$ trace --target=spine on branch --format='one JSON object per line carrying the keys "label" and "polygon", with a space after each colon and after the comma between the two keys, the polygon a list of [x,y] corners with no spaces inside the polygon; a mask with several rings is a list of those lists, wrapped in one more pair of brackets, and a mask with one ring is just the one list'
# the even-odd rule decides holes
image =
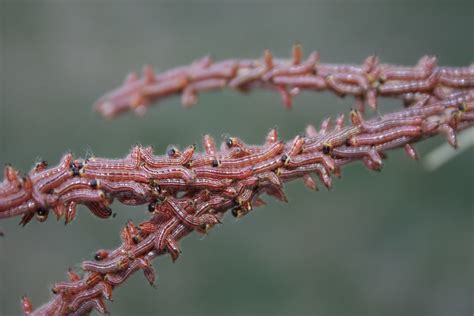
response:
{"label": "spine on branch", "polygon": [[168,253],[175,261],[180,253],[179,240],[194,230],[204,234],[219,222],[228,209],[237,218],[249,213],[253,208],[265,205],[263,193],[287,202],[283,187],[284,182],[301,178],[309,189],[316,190],[318,185],[312,176],[316,176],[325,187],[331,187],[332,175],[340,176],[342,167],[353,162],[360,161],[371,170],[381,170],[385,151],[403,147],[410,158],[418,158],[412,144],[439,134],[445,135],[449,143],[456,147],[456,132],[474,125],[474,93],[467,91],[433,103],[413,106],[366,121],[358,110],[351,111],[349,118],[350,124],[345,126],[344,116],[338,116],[333,127],[329,119],[324,120],[319,129],[308,125],[305,135],[299,135],[287,142],[280,141],[275,129],[270,131],[263,145],[254,146],[246,144],[237,137],[229,137],[218,149],[210,135],[203,138],[204,151],[197,153],[194,144],[181,151],[173,147],[169,148],[166,155],[155,156],[149,147],[135,146],[129,155],[122,159],[93,158],[88,160],[74,160],[70,154],[65,155],[58,167],[47,169],[42,162],[27,176],[22,178],[10,167],[6,167],[6,178],[0,186],[0,217],[21,215],[23,225],[35,215],[42,221],[51,207],[59,217],[65,214],[67,222],[73,218],[75,211],[68,211],[78,204],[84,204],[98,217],[107,217],[111,213],[108,207],[114,198],[127,205],[149,204],[150,219],[137,225],[128,222],[121,233],[122,243],[114,250],[98,250],[93,260],[82,262],[83,277],[69,270],[69,281],[54,284],[52,300],[33,312],[28,298],[22,298],[25,314],[38,315],[87,314],[94,309],[104,314],[107,310],[104,301],[112,298],[113,289],[126,281],[129,276],[141,269],[150,284],[155,285],[155,273],[150,261],[157,256]]}
{"label": "spine on branch", "polygon": [[382,64],[376,56],[369,56],[361,65],[327,64],[321,63],[319,53],[314,51],[304,60],[301,45],[294,45],[291,59],[275,59],[267,49],[261,59],[253,60],[232,59],[215,62],[208,56],[195,61],[189,65],[178,67],[156,74],[151,66],[145,66],[141,78],[135,73],[130,73],[121,86],[108,93],[97,101],[95,108],[103,117],[111,118],[130,110],[142,115],[147,107],[169,96],[180,94],[183,106],[194,106],[199,92],[229,88],[244,92],[259,88],[271,89],[279,92],[286,107],[291,107],[293,97],[302,90],[319,91],[331,91],[341,97],[348,95],[355,97],[356,107],[363,112],[365,103],[375,110],[379,97],[397,97],[403,99],[407,105],[418,104],[430,104],[447,98],[454,93],[474,89],[474,65],[467,67],[438,67],[434,56],[423,56],[414,67],[409,67],[387,64]]}

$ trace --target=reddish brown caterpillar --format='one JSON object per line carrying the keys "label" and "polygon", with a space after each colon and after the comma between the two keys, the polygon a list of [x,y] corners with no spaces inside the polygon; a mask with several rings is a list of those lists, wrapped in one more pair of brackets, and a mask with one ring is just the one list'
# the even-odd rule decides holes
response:
{"label": "reddish brown caterpillar", "polygon": [[[276,129],[269,132],[262,146],[249,146],[236,137],[229,137],[219,149],[210,135],[203,138],[203,153],[197,153],[194,144],[181,151],[171,146],[164,155],[154,155],[151,147],[134,146],[129,154],[122,159],[91,158],[87,160],[73,159],[72,154],[65,154],[58,166],[49,169],[46,161],[38,162],[28,175],[22,176],[10,166],[5,166],[4,181],[0,183],[0,217],[21,216],[20,224],[25,225],[34,217],[44,222],[51,210],[67,223],[74,219],[78,205],[83,204],[101,219],[111,216],[110,204],[115,200],[127,205],[149,205],[150,219],[136,226],[128,221],[121,233],[122,244],[114,249],[96,251],[93,260],[82,263],[83,276],[68,270],[69,281],[53,285],[54,299],[34,311],[27,297],[21,300],[26,315],[84,315],[95,309],[103,314],[107,312],[104,300],[112,298],[112,290],[127,280],[132,273],[141,269],[150,284],[155,285],[155,272],[150,261],[158,255],[167,254],[175,261],[180,254],[179,240],[194,230],[205,234],[229,209],[236,218],[247,215],[256,207],[264,205],[263,193],[287,202],[283,188],[284,182],[300,178],[309,189],[317,190],[314,173],[326,187],[331,188],[333,174],[340,177],[342,166],[359,160],[371,170],[380,170],[387,150],[403,147],[409,158],[418,159],[413,143],[441,133],[453,147],[457,147],[456,132],[474,125],[474,67],[437,67],[435,57],[425,56],[413,67],[381,64],[376,56],[370,56],[360,65],[321,64],[319,54],[315,52],[304,58],[301,46],[294,45],[291,60],[276,59],[266,50],[261,60],[228,60],[215,63],[207,56],[189,65],[156,74],[150,66],[144,67],[142,79],[135,74],[129,75],[122,86],[99,100],[95,107],[104,117],[112,117],[128,109],[142,114],[147,106],[164,97],[179,94],[184,105],[189,106],[197,102],[199,92],[229,87],[243,92],[263,87],[278,91],[287,107],[291,107],[293,97],[303,90],[331,91],[340,96],[351,95],[356,99],[356,109],[351,112],[352,126],[344,127],[344,115],[338,116],[333,127],[329,118],[324,120],[319,130],[312,126],[307,127],[305,136],[299,135],[287,143],[279,141]],[[366,104],[374,110],[380,97],[399,97],[409,108],[366,121],[361,116]]]}
{"label": "reddish brown caterpillar", "polygon": [[[151,285],[155,283],[155,274],[150,262],[156,256],[168,253],[175,261],[180,253],[179,240],[194,230],[205,234],[229,209],[234,216],[241,217],[250,213],[254,208],[265,204],[261,197],[265,193],[282,201],[287,201],[283,188],[283,183],[301,177],[308,188],[315,189],[317,185],[311,176],[314,172],[326,187],[332,187],[331,174],[339,174],[341,167],[351,162],[361,161],[370,169],[377,170],[381,168],[384,152],[390,149],[404,147],[411,158],[417,157],[411,144],[440,133],[447,135],[450,143],[455,144],[455,132],[474,125],[474,93],[466,92],[453,96],[458,102],[450,100],[410,108],[364,122],[355,111],[351,117],[353,125],[344,127],[343,115],[338,117],[333,129],[329,119],[324,120],[319,131],[310,125],[305,136],[298,136],[286,143],[279,142],[276,131],[272,130],[267,136],[263,146],[249,146],[236,137],[228,138],[221,151],[217,150],[213,140],[208,136],[203,139],[205,151],[197,154],[192,146],[182,152],[173,147],[163,156],[153,156],[149,148],[137,146],[124,159],[75,160],[68,154],[57,168],[48,169],[42,164],[24,178],[18,177],[18,173],[10,167],[5,168],[5,179],[0,186],[0,217],[23,215],[22,223],[27,223],[35,213],[39,220],[45,220],[49,209],[53,209],[68,222],[74,218],[77,204],[84,204],[100,217],[110,217],[109,206],[113,199],[130,205],[150,204],[151,219],[136,226],[129,221],[121,232],[122,243],[117,249],[97,251],[93,261],[84,261],[81,266],[85,273],[82,277],[70,272],[71,281],[54,284],[55,298],[34,312],[48,315],[69,313],[74,314],[89,313],[93,308],[105,313],[104,299],[112,298],[112,290],[124,282],[134,271],[141,270]],[[25,297],[23,304],[25,313],[31,313],[31,305]],[[294,65],[300,64],[300,57],[295,57]],[[197,167],[193,161],[200,161]]]}
{"label": "reddish brown caterpillar", "polygon": [[[113,251],[100,251],[96,253],[95,261],[87,261],[81,264],[86,273],[83,279],[54,285],[56,297],[39,309],[49,314],[68,312],[79,314],[89,312],[94,308],[100,312],[107,311],[102,300],[111,298],[111,290],[126,281],[131,274],[138,270],[143,270],[145,276],[152,286],[155,281],[155,273],[149,262],[158,255],[169,253],[173,260],[177,259],[180,253],[178,241],[193,230],[202,228],[195,221],[205,215],[212,215],[218,219],[229,209],[235,217],[245,216],[256,206],[264,205],[259,196],[264,192],[285,201],[282,185],[284,181],[302,178],[306,186],[314,190],[317,186],[309,174],[316,173],[327,188],[331,186],[331,172],[350,162],[361,160],[370,168],[376,170],[380,168],[384,151],[394,148],[404,147],[411,158],[417,157],[410,143],[443,132],[441,127],[446,125],[454,130],[474,125],[474,121],[469,115],[474,109],[470,103],[459,106],[462,115],[446,115],[454,109],[448,105],[437,111],[430,109],[427,114],[419,111],[405,112],[399,115],[388,115],[376,120],[365,122],[353,118],[355,126],[377,126],[377,128],[356,128],[357,132],[349,132],[353,127],[343,128],[340,119],[333,131],[329,126],[329,120],[324,120],[319,133],[311,125],[307,130],[307,139],[299,136],[284,145],[285,154],[278,150],[268,157],[260,153],[273,152],[269,146],[276,143],[276,134],[273,130],[267,138],[267,144],[262,147],[246,151],[249,158],[252,174],[242,178],[231,178],[228,186],[232,188],[233,194],[224,194],[224,188],[210,191],[206,188],[198,189],[191,184],[181,180],[176,186],[163,188],[161,192],[170,191],[165,194],[163,203],[153,202],[150,209],[153,213],[152,218],[136,227],[128,222],[122,233],[122,244]],[[321,146],[314,146],[311,151],[303,152],[305,142],[300,139],[306,139],[309,144],[320,142]],[[439,123],[437,128],[426,129],[421,127],[432,119]],[[189,188],[181,198],[172,194],[181,186]],[[212,155],[218,155],[211,144],[205,152]],[[208,176],[221,180],[222,174],[208,174]],[[31,310],[31,305],[24,304],[25,313]],[[418,127],[414,136],[408,128]],[[206,136],[205,143],[212,143],[210,138]],[[358,146],[357,141],[369,143]],[[227,164],[212,167],[218,169]],[[262,161],[254,157],[264,157]],[[235,167],[231,162],[228,166]],[[326,140],[321,142],[321,136]],[[409,119],[409,125],[405,119]]]}
{"label": "reddish brown caterpillar", "polygon": [[423,56],[415,67],[405,67],[380,63],[376,56],[370,56],[360,65],[326,64],[320,63],[319,53],[313,52],[304,61],[301,45],[294,45],[292,53],[292,58],[288,60],[275,59],[267,49],[262,59],[256,60],[226,60],[215,63],[208,57],[196,61],[189,65],[172,69],[156,75],[149,66],[145,66],[142,79],[135,75],[131,76],[119,87],[98,100],[94,108],[105,117],[110,118],[130,109],[142,114],[149,105],[165,97],[180,93],[183,105],[190,106],[197,102],[197,93],[204,91],[221,89],[225,87],[246,91],[250,89],[264,87],[279,91],[286,106],[291,107],[292,97],[302,90],[311,90],[316,91],[329,90],[340,96],[351,95],[355,97],[358,110],[364,110],[364,103],[376,109],[378,97],[396,97],[404,99],[408,104],[414,104],[424,97],[427,104],[447,99],[450,94],[474,89],[474,67],[437,67],[435,58],[431,56]]}
{"label": "reddish brown caterpillar", "polygon": [[[140,205],[196,191],[207,190],[228,197],[236,197],[246,190],[237,189],[239,182],[273,172],[277,172],[289,179],[292,170],[298,169],[293,174],[301,175],[309,187],[314,187],[309,177],[301,173],[306,167],[321,164],[328,174],[339,173],[338,164],[344,164],[354,160],[362,160],[370,169],[379,170],[382,164],[383,151],[404,146],[411,158],[416,158],[414,151],[409,144],[423,138],[440,133],[445,135],[451,145],[456,146],[456,131],[472,125],[474,120],[474,94],[470,92],[452,94],[455,101],[445,100],[433,104],[410,108],[365,121],[357,110],[351,111],[352,126],[344,126],[344,116],[340,115],[336,120],[335,127],[331,127],[329,119],[324,119],[318,132],[313,126],[307,127],[307,136],[298,136],[286,143],[279,141],[275,130],[271,130],[262,146],[250,146],[234,136],[226,139],[221,151],[217,151],[214,141],[210,136],[205,136],[203,141],[205,152],[197,153],[194,145],[188,147],[182,152],[171,146],[165,156],[154,156],[149,147],[134,146],[129,155],[121,159],[109,159],[97,158],[86,160],[73,160],[71,153],[65,155],[58,166],[48,169],[44,163],[34,168],[30,174],[21,179],[11,166],[5,167],[5,179],[0,185],[0,217],[23,216],[21,224],[26,224],[36,215],[38,220],[45,221],[51,208],[59,219],[64,216],[67,224],[74,218],[77,204],[83,204],[99,217],[106,218],[112,214],[109,206],[115,199],[126,205]],[[275,188],[264,188],[272,195],[285,199]]]}

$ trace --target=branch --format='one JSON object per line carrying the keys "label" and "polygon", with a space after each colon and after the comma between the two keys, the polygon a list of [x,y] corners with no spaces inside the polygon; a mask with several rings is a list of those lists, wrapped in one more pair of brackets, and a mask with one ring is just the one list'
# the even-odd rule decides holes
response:
{"label": "branch", "polygon": [[181,103],[187,107],[195,105],[199,91],[219,90],[227,87],[245,92],[257,88],[266,88],[278,91],[281,95],[284,105],[289,108],[292,106],[292,98],[302,90],[319,91],[331,91],[341,97],[348,95],[355,96],[356,108],[363,112],[365,102],[370,108],[376,109],[378,97],[395,97],[402,98],[406,105],[419,104],[430,104],[445,99],[454,92],[466,91],[474,88],[474,65],[467,67],[436,67],[436,58],[432,56],[423,56],[413,68],[380,63],[376,56],[369,56],[362,65],[326,64],[320,63],[319,52],[313,52],[304,61],[301,45],[294,45],[291,60],[274,59],[268,49],[261,60],[246,60],[230,59],[214,63],[209,55],[188,65],[171,69],[162,73],[156,74],[151,66],[144,66],[142,78],[135,73],[130,73],[121,86],[105,95],[96,102],[95,109],[105,118],[111,118],[130,110],[142,115],[150,105],[172,95],[181,94]]}
{"label": "branch", "polygon": [[[228,209],[237,218],[249,213],[253,208],[266,204],[261,198],[263,192],[286,203],[283,182],[301,178],[307,187],[316,191],[317,185],[311,175],[315,174],[326,187],[331,187],[331,174],[341,176],[341,167],[360,160],[371,170],[380,170],[385,151],[403,147],[410,158],[416,159],[417,155],[412,144],[439,134],[446,135],[449,143],[456,148],[456,132],[474,125],[474,93],[466,92],[455,97],[429,105],[412,107],[366,121],[356,109],[350,112],[351,125],[345,127],[343,116],[338,117],[334,127],[330,127],[330,119],[324,120],[319,131],[309,125],[304,136],[299,135],[286,143],[279,141],[275,130],[270,131],[263,146],[248,146],[236,137],[227,139],[218,151],[212,138],[205,135],[203,142],[204,152],[196,154],[194,145],[181,152],[175,148],[170,148],[166,156],[154,156],[149,148],[135,147],[127,158],[115,160],[96,158],[86,161],[72,159],[71,155],[66,155],[59,167],[41,171],[34,170],[23,182],[11,175],[16,173],[7,168],[7,178],[1,186],[0,203],[3,207],[0,211],[2,217],[23,214],[23,223],[34,211],[34,207],[26,212],[13,211],[4,205],[35,205],[37,217],[43,221],[46,206],[70,208],[70,204],[85,204],[94,214],[104,217],[106,204],[116,197],[122,203],[133,205],[147,203],[152,218],[136,226],[129,221],[121,233],[122,244],[113,250],[98,250],[93,261],[84,261],[81,266],[85,272],[82,278],[73,271],[69,272],[69,281],[55,284],[53,288],[54,298],[33,312],[28,298],[23,297],[24,314],[39,315],[66,314],[81,315],[90,313],[94,309],[106,314],[104,299],[111,300],[113,290],[137,270],[142,270],[151,285],[156,281],[151,259],[167,253],[176,261],[180,253],[178,241],[194,230],[204,234],[219,222]],[[39,204],[46,201],[57,201],[57,205]],[[7,189],[18,188],[15,193],[4,194]]]}
{"label": "branch", "polygon": [[129,155],[122,159],[91,158],[74,160],[71,153],[65,154],[58,166],[48,169],[45,161],[38,163],[29,174],[21,178],[9,164],[5,168],[5,179],[0,185],[0,218],[22,216],[21,224],[25,225],[36,215],[38,220],[45,221],[51,208],[59,219],[64,216],[67,224],[75,217],[77,204],[83,204],[101,219],[113,215],[109,205],[116,199],[125,205],[143,205],[179,192],[188,192],[205,189],[224,192],[234,183],[265,172],[280,170],[296,170],[315,163],[321,163],[328,173],[337,172],[335,165],[349,162],[355,159],[361,159],[375,170],[381,168],[381,160],[378,153],[390,148],[399,143],[404,145],[438,133],[446,134],[451,145],[456,146],[455,131],[472,124],[474,92],[457,93],[455,97],[427,106],[413,107],[365,122],[357,109],[351,112],[352,126],[344,127],[344,116],[338,118],[334,129],[329,128],[329,118],[324,122],[319,135],[310,127],[306,137],[299,136],[286,144],[277,140],[276,131],[272,131],[263,146],[248,146],[237,138],[229,138],[218,153],[213,140],[209,135],[203,141],[205,153],[195,153],[195,144],[188,147],[182,152],[172,146],[164,156],[155,156],[151,147],[135,146]]}

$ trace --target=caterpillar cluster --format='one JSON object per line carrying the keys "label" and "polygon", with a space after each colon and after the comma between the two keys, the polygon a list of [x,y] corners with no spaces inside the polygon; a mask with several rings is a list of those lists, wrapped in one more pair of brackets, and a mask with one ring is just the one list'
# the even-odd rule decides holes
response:
{"label": "caterpillar cluster", "polygon": [[[434,104],[415,106],[365,122],[357,109],[350,112],[351,126],[344,126],[344,116],[337,117],[335,126],[331,128],[329,119],[324,120],[318,133],[314,127],[308,127],[305,136],[299,135],[287,143],[279,140],[276,130],[271,130],[262,146],[249,146],[237,137],[229,137],[218,150],[213,139],[206,135],[203,140],[204,153],[197,153],[195,144],[181,151],[174,147],[169,148],[166,155],[155,156],[151,147],[135,146],[124,159],[91,158],[84,160],[76,159],[69,153],[64,156],[58,166],[48,169],[46,161],[38,163],[30,173],[23,177],[9,165],[5,167],[5,179],[0,185],[0,218],[22,215],[21,224],[25,225],[36,215],[39,221],[45,221],[51,208],[59,219],[64,216],[67,224],[75,217],[77,204],[85,204],[97,217],[106,218],[113,214],[109,206],[114,199],[126,205],[139,205],[151,203],[195,191],[206,190],[241,201],[250,202],[245,199],[249,186],[264,187],[267,193],[277,195],[282,181],[303,177],[310,187],[315,187],[308,174],[315,172],[325,186],[330,187],[329,176],[334,173],[338,174],[340,166],[354,160],[361,160],[371,169],[379,170],[382,165],[383,151],[398,147],[405,147],[408,153],[413,153],[410,143],[420,138],[439,133],[446,134],[449,144],[456,146],[455,131],[472,123],[474,93],[457,93],[451,98]],[[170,212],[179,217],[179,213],[173,206]],[[184,222],[191,226],[191,222],[183,218]]]}
{"label": "caterpillar cluster", "polygon": [[[218,149],[213,139],[208,135],[203,138],[203,153],[197,153],[194,144],[181,151],[174,147],[170,148],[165,156],[155,156],[150,148],[137,146],[123,159],[94,158],[86,160],[74,160],[68,153],[57,168],[43,170],[42,166],[36,167],[32,174],[21,180],[9,166],[7,178],[0,187],[0,217],[19,215],[15,207],[8,209],[4,205],[35,205],[36,210],[51,207],[58,213],[56,202],[69,209],[68,203],[83,204],[89,207],[93,213],[102,217],[110,212],[98,211],[105,209],[114,198],[125,204],[147,204],[152,218],[138,225],[128,222],[121,233],[122,243],[118,248],[111,250],[99,250],[93,260],[83,262],[81,267],[86,273],[81,277],[70,270],[70,281],[53,285],[54,298],[34,312],[27,297],[22,298],[25,314],[38,315],[86,314],[95,309],[102,313],[107,312],[104,300],[111,300],[113,288],[124,282],[133,273],[141,269],[151,285],[155,284],[155,273],[150,261],[158,255],[169,254],[174,261],[180,255],[179,240],[194,230],[204,234],[218,223],[228,209],[236,217],[246,216],[254,208],[266,204],[261,195],[265,194],[287,202],[283,187],[284,182],[300,178],[309,189],[317,190],[316,181],[311,177],[314,173],[327,188],[331,187],[333,175],[340,176],[342,165],[361,160],[370,170],[381,170],[385,151],[402,147],[411,158],[416,159],[417,155],[412,144],[422,139],[443,133],[450,144],[456,147],[456,132],[474,125],[474,94],[456,92],[448,99],[435,103],[418,105],[366,121],[359,110],[353,109],[349,114],[350,125],[345,126],[344,116],[339,116],[332,127],[330,119],[323,120],[319,129],[308,125],[305,135],[298,135],[288,143],[280,141],[276,130],[270,130],[262,146],[249,146],[237,137],[229,137]],[[30,210],[23,214],[22,223],[32,214]],[[14,199],[4,192],[16,189]]]}
{"label": "caterpillar cluster", "polygon": [[474,89],[474,65],[467,67],[438,67],[434,56],[423,56],[414,67],[406,67],[388,64],[381,64],[377,56],[370,56],[360,65],[328,64],[320,63],[320,56],[318,52],[313,52],[304,61],[301,45],[294,45],[291,60],[275,59],[269,51],[265,51],[263,58],[259,60],[240,60],[230,59],[214,63],[209,55],[188,65],[179,67],[155,75],[152,66],[144,66],[142,78],[135,73],[129,74],[121,86],[105,95],[96,102],[95,109],[106,118],[112,118],[123,112],[131,110],[142,115],[148,106],[168,96],[180,94],[183,106],[191,106],[197,102],[197,96],[200,91],[219,90],[227,87],[241,91],[246,91],[256,88],[268,88],[280,92],[284,105],[291,108],[293,97],[302,90],[319,91],[331,91],[340,97],[350,95],[355,97],[356,107],[363,113],[365,103],[375,110],[378,97],[398,97],[403,99],[408,106],[419,102],[432,103],[448,98],[452,93]]}

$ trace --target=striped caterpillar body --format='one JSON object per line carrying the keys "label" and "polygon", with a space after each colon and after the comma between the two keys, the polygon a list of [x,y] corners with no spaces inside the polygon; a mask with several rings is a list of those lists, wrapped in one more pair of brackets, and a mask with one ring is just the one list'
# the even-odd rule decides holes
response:
{"label": "striped caterpillar body", "polygon": [[[205,152],[193,155],[183,167],[192,171],[197,177],[188,182],[170,171],[168,180],[159,179],[149,185],[152,198],[148,208],[152,215],[150,219],[136,226],[129,222],[122,231],[122,244],[114,250],[99,250],[93,260],[82,262],[82,269],[86,272],[82,278],[54,284],[53,291],[57,296],[38,310],[47,315],[66,312],[79,314],[94,309],[100,312],[106,312],[104,301],[111,299],[111,289],[125,282],[132,273],[142,270],[150,285],[155,286],[155,273],[150,261],[156,256],[169,254],[174,262],[180,255],[179,240],[194,230],[204,234],[213,226],[219,223],[225,212],[230,210],[234,217],[246,216],[253,208],[265,205],[260,196],[264,193],[286,202],[283,187],[284,182],[300,178],[309,189],[316,190],[317,186],[311,175],[315,174],[326,187],[330,188],[332,183],[331,175],[337,174],[342,166],[355,161],[362,161],[369,169],[380,170],[386,149],[404,148],[409,157],[414,159],[418,157],[412,144],[424,138],[444,133],[445,125],[455,131],[474,125],[474,95],[470,94],[459,104],[452,103],[436,104],[426,109],[407,109],[365,122],[359,112],[351,112],[350,119],[353,124],[344,128],[342,119],[336,120],[336,126],[331,128],[329,119],[323,120],[319,131],[313,126],[307,127],[305,136],[299,135],[287,143],[281,143],[275,130],[271,130],[263,146],[249,146],[235,138],[226,141],[223,149],[230,150],[237,145],[245,155],[238,158],[230,157],[216,150],[215,141],[207,134],[203,141]],[[80,189],[89,182],[72,177],[71,185]],[[109,196],[115,194],[113,186],[106,187],[98,182],[94,187],[104,189]],[[151,168],[144,159],[136,169]],[[193,168],[194,157],[206,163]],[[61,184],[57,192],[68,192],[67,184]],[[208,157],[220,157],[218,165]],[[106,181],[120,183],[121,179],[110,178]],[[219,172],[202,172],[198,170],[222,170]],[[31,304],[25,302],[25,308],[31,309]],[[143,185],[139,177],[136,182]],[[238,178],[236,170],[241,170]],[[222,183],[216,186],[214,182]]]}
{"label": "striped caterpillar body", "polygon": [[[151,260],[160,255],[169,254],[173,261],[181,255],[179,240],[194,231],[204,234],[220,222],[227,210],[238,219],[267,203],[261,197],[265,194],[287,203],[284,182],[300,179],[309,190],[318,190],[316,178],[328,189],[332,186],[332,176],[340,177],[342,166],[358,161],[371,170],[380,171],[387,150],[402,148],[411,159],[419,159],[413,144],[426,138],[442,134],[453,147],[457,146],[456,133],[474,125],[474,68],[437,67],[435,57],[424,56],[414,68],[383,64],[374,56],[367,58],[362,65],[322,64],[316,51],[304,59],[301,46],[295,45],[290,60],[275,59],[267,50],[261,60],[228,60],[215,63],[207,56],[188,65],[156,75],[151,67],[145,66],[142,79],[135,74],[129,75],[121,87],[109,93],[97,102],[96,108],[104,117],[112,117],[130,109],[142,114],[147,106],[166,96],[181,94],[182,102],[186,107],[196,103],[198,92],[229,87],[243,91],[263,87],[279,91],[286,106],[291,107],[292,97],[302,90],[329,90],[340,96],[351,95],[356,99],[356,108],[350,112],[347,127],[343,114],[337,117],[333,127],[330,118],[323,120],[319,129],[309,124],[304,135],[298,135],[288,142],[281,141],[275,128],[268,133],[262,145],[248,145],[236,137],[228,137],[219,148],[211,136],[205,135],[202,140],[203,152],[198,152],[194,144],[180,151],[176,146],[169,147],[164,155],[156,155],[151,147],[136,146],[122,159],[99,158],[75,159],[71,153],[64,154],[57,166],[48,169],[47,161],[40,162],[24,177],[10,165],[4,167],[4,179],[0,184],[0,218],[21,216],[20,224],[25,225],[34,217],[43,223],[52,209],[58,219],[63,218],[67,224],[75,218],[78,205],[84,205],[100,219],[112,216],[111,204],[116,200],[125,205],[148,205],[150,219],[136,225],[129,221],[121,231],[121,243],[116,249],[96,251],[93,260],[84,261],[80,266],[85,273],[81,276],[72,271],[68,271],[69,281],[53,284],[54,297],[35,311],[26,295],[21,299],[25,315],[84,315],[96,310],[101,313],[108,313],[104,300],[111,300],[113,289],[126,281],[134,272],[142,270],[150,285],[155,286],[156,278]],[[375,110],[379,97],[398,97],[405,101],[408,108],[368,120],[362,118],[365,104]]]}
{"label": "striped caterpillar body", "polygon": [[180,207],[172,201],[179,196],[205,191],[238,201],[242,204],[251,202],[248,196],[255,192],[266,192],[285,200],[275,182],[261,180],[261,176],[269,173],[279,176],[283,182],[302,177],[307,186],[315,187],[309,174],[316,173],[326,187],[331,185],[327,175],[339,172],[338,163],[345,164],[355,160],[360,160],[371,169],[380,170],[384,151],[394,148],[404,147],[411,158],[417,157],[410,144],[424,138],[437,134],[444,134],[451,145],[456,146],[456,131],[474,124],[474,94],[466,91],[463,95],[457,94],[455,98],[460,103],[445,101],[419,107],[413,107],[365,121],[359,111],[354,110],[349,114],[351,125],[344,126],[344,116],[339,116],[333,128],[329,119],[323,120],[319,131],[310,125],[305,136],[299,135],[287,143],[278,140],[277,130],[271,130],[261,146],[249,146],[236,137],[227,138],[218,152],[215,142],[208,134],[203,138],[204,152],[198,153],[194,144],[181,151],[171,146],[163,156],[155,156],[150,147],[134,146],[129,155],[122,159],[91,158],[86,160],[76,159],[69,153],[64,155],[57,167],[47,168],[43,162],[22,179],[11,166],[5,166],[5,178],[0,185],[0,217],[22,216],[23,226],[36,215],[41,222],[47,218],[49,210],[53,210],[58,218],[65,217],[67,223],[75,217],[77,204],[83,204],[102,219],[111,216],[110,204],[115,200],[127,205],[139,205],[164,201],[169,206],[164,212],[176,216],[193,230],[205,224]]}
{"label": "striped caterpillar body", "polygon": [[414,67],[405,67],[381,63],[376,56],[370,56],[360,65],[322,64],[318,52],[313,52],[304,61],[301,45],[294,45],[291,60],[275,59],[267,49],[260,60],[242,60],[232,59],[213,63],[209,56],[187,65],[156,74],[149,65],[144,67],[142,79],[135,74],[129,75],[121,86],[101,97],[95,104],[95,109],[104,117],[111,118],[130,110],[142,114],[147,107],[163,98],[181,93],[181,100],[184,106],[191,106],[197,102],[197,94],[202,91],[219,90],[225,87],[245,91],[254,88],[270,88],[279,92],[286,107],[292,107],[292,97],[302,90],[318,91],[329,90],[340,96],[352,95],[356,100],[356,107],[363,112],[365,103],[375,110],[379,97],[400,97],[408,104],[416,104],[421,100],[428,104],[451,98],[457,93],[474,89],[474,66],[464,67],[440,67],[436,65],[436,58],[431,56],[423,56]]}

